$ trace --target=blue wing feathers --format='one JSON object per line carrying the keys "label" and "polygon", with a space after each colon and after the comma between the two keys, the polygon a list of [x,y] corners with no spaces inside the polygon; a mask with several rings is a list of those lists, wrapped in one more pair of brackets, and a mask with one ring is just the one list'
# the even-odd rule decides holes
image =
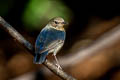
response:
{"label": "blue wing feathers", "polygon": [[61,31],[53,29],[46,29],[44,28],[40,33],[38,37],[37,38],[35,45],[35,51],[36,55],[34,61],[36,63],[40,64],[44,62],[47,55],[48,55],[48,51],[47,51],[40,53],[41,51],[45,49],[45,47],[46,47],[51,43],[56,40],[65,40],[65,32],[63,31]]}
{"label": "blue wing feathers", "polygon": [[53,41],[58,40],[56,39],[61,40],[65,40],[65,32],[64,31],[60,31],[53,29],[48,30],[50,29],[45,29],[43,30],[42,30],[38,37],[36,41],[36,48],[38,45],[38,49],[40,46],[40,50],[41,50],[48,45]]}
{"label": "blue wing feathers", "polygon": [[48,55],[48,51],[45,52],[40,54],[36,54],[34,59],[34,63],[38,64],[42,64],[45,60],[47,55]]}

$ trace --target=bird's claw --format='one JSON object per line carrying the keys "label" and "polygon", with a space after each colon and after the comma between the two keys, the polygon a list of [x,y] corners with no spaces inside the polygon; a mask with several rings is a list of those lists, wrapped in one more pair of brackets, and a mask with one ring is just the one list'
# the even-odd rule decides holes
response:
{"label": "bird's claw", "polygon": [[63,69],[61,67],[61,66],[57,64],[56,64],[58,71]]}

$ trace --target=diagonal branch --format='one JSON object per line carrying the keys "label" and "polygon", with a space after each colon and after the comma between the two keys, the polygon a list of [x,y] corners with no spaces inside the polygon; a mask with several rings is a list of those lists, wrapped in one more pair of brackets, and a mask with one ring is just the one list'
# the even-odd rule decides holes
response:
{"label": "diagonal branch", "polygon": [[[19,32],[16,31],[18,30],[16,30],[9,24],[1,17],[0,18],[0,25],[3,25],[1,26],[0,27],[2,27],[6,32],[10,33],[8,34],[11,35],[15,40],[16,38],[16,42],[17,41],[23,45],[34,57],[34,48],[31,43],[24,38]],[[63,71],[61,70],[58,71],[56,66],[54,65],[52,65],[54,64],[47,60],[42,64],[45,66],[54,73],[58,76],[64,80],[77,80],[75,78],[69,75]]]}

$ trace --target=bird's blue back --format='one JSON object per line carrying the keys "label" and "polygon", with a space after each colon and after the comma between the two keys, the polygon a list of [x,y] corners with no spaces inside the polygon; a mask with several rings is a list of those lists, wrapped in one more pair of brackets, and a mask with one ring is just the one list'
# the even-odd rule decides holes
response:
{"label": "bird's blue back", "polygon": [[35,48],[36,46],[36,53],[39,53],[40,55],[40,51],[44,49],[46,47],[53,42],[57,40],[63,40],[64,42],[65,38],[65,31],[63,31],[57,30],[53,28],[49,28],[45,27],[40,33],[38,37],[37,38],[35,46],[36,44]]}

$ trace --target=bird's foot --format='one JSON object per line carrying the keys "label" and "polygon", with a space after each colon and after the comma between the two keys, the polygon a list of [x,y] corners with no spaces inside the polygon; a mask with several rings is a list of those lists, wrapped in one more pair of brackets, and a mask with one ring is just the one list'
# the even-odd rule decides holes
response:
{"label": "bird's foot", "polygon": [[58,71],[63,69],[61,67],[59,64],[56,64],[58,70],[56,71],[60,72]]}

